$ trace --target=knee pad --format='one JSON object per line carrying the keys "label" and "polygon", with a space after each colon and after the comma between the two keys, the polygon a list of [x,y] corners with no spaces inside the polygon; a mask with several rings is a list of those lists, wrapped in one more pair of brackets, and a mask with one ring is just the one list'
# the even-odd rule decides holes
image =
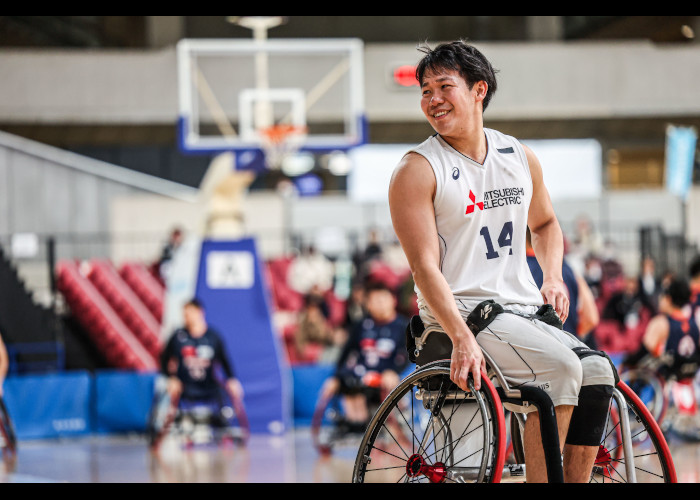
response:
{"label": "knee pad", "polygon": [[581,388],[578,405],[573,411],[566,439],[566,444],[588,446],[598,446],[604,433],[613,387],[609,385],[589,385]]}

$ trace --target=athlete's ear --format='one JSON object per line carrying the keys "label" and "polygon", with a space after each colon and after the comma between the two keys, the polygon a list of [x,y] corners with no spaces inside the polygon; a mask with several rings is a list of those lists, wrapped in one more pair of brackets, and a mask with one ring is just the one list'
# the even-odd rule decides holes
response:
{"label": "athlete's ear", "polygon": [[481,80],[483,81],[479,81],[474,84],[474,88],[476,92],[476,97],[479,102],[479,100],[483,101],[488,91],[488,85],[485,81]]}

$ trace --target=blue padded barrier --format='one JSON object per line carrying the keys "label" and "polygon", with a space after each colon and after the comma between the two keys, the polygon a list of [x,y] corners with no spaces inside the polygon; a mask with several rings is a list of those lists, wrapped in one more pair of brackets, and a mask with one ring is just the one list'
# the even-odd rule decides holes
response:
{"label": "blue padded barrier", "polygon": [[40,375],[21,375],[8,377],[4,384],[4,399],[19,440],[77,436],[89,434],[92,429],[91,403],[92,397],[92,378],[88,372],[72,372],[67,373]]}
{"label": "blue padded barrier", "polygon": [[153,398],[156,373],[150,373],[146,374],[127,371],[109,371],[105,370],[95,373],[95,392],[94,405],[95,409],[94,432],[101,433],[145,432],[147,421]]}

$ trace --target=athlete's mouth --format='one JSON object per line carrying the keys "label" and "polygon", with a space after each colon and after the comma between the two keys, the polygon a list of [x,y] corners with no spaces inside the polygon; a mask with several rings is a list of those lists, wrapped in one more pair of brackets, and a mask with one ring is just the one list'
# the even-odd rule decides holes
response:
{"label": "athlete's mouth", "polygon": [[433,114],[433,117],[438,120],[442,118],[451,112],[451,110],[442,110]]}

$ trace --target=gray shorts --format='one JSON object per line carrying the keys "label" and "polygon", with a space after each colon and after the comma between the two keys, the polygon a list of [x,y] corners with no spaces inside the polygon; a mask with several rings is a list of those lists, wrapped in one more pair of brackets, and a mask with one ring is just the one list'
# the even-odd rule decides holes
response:
{"label": "gray shorts", "polygon": [[[507,311],[495,317],[492,323],[477,335],[476,341],[498,366],[507,382],[514,389],[523,386],[539,387],[547,392],[555,405],[578,405],[578,394],[583,385],[615,385],[615,380],[610,362],[603,356],[588,356],[580,359],[571,349],[587,346],[572,334],[537,320]],[[421,309],[420,314],[426,328],[424,335],[425,343],[417,358],[418,366],[434,360],[451,358],[452,343],[437,322],[427,310]],[[508,410],[524,413],[535,410],[535,406],[519,406],[504,404]],[[460,310],[465,320],[469,312]]]}

